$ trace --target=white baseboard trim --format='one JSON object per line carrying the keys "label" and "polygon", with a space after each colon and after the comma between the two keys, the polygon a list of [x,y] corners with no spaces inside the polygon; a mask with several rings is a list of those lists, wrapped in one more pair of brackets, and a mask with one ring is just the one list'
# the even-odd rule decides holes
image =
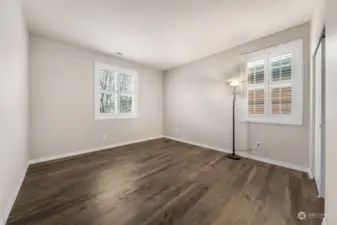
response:
{"label": "white baseboard trim", "polygon": [[68,153],[51,156],[35,159],[33,159],[29,161],[29,165],[45,162],[53,160],[55,160],[70,157],[84,154],[94,152],[108,149],[136,143],[152,140],[160,138],[163,138],[162,134],[158,136],[148,138],[131,141],[120,143],[104,146],[92,148],[84,150],[77,151]]}
{"label": "white baseboard trim", "polygon": [[298,171],[308,173],[309,171],[309,169],[305,167],[293,164],[280,161],[260,156],[253,155],[249,154],[240,154],[244,157],[250,158],[254,160],[260,161],[266,163],[279,166],[282,167],[287,168]]}
{"label": "white baseboard trim", "polygon": [[19,181],[18,181],[17,185],[13,190],[12,194],[11,194],[9,202],[4,214],[3,218],[1,220],[0,218],[0,223],[1,225],[5,225],[7,221],[14,204],[16,199],[18,195],[23,182],[27,172],[29,165],[27,164],[21,176]]}
{"label": "white baseboard trim", "polygon": [[[310,171],[309,168],[304,168],[306,167],[296,165],[275,160],[264,157],[259,156],[247,153],[248,152],[242,152],[238,151],[237,154],[243,157],[252,159],[258,161],[287,168],[307,173],[309,174]],[[180,142],[181,142],[206,148],[214,150],[223,152],[228,154],[232,153],[232,151],[228,149],[223,149],[225,148],[211,146],[191,141],[189,141],[169,136],[163,136],[166,138]]]}
{"label": "white baseboard trim", "polygon": [[198,143],[193,141],[189,141],[178,138],[173,137],[169,136],[164,136],[164,138],[170,139],[175,141],[182,142],[184,143],[193,145],[205,148],[214,150],[219,151],[226,153],[232,153],[230,152],[232,151],[228,150],[218,147],[216,147],[204,144]]}
{"label": "white baseboard trim", "polygon": [[308,172],[309,179],[314,180],[314,175],[311,169],[309,167]]}

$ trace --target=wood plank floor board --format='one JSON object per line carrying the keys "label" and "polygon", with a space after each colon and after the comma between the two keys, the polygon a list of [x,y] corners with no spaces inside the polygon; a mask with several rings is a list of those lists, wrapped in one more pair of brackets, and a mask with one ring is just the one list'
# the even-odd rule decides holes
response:
{"label": "wood plank floor board", "polygon": [[30,166],[7,223],[9,225],[171,225],[300,225],[304,224],[317,225],[321,223],[321,219],[307,219],[301,222],[297,217],[298,212],[302,211],[310,213],[323,213],[324,200],[317,199],[317,193],[314,183],[303,173],[247,159],[236,161],[229,160],[224,153],[178,142],[162,138],[155,140],[120,147]]}

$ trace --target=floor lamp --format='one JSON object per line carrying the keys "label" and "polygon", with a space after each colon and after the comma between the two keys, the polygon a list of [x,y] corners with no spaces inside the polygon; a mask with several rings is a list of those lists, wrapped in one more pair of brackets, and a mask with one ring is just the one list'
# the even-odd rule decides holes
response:
{"label": "floor lamp", "polygon": [[232,145],[232,154],[228,155],[228,159],[229,158],[233,160],[240,160],[241,158],[241,157],[235,154],[235,112],[236,94],[236,90],[242,83],[241,81],[237,80],[233,81],[229,81],[229,85],[232,87],[233,93],[233,99],[232,118],[232,136],[233,140]]}

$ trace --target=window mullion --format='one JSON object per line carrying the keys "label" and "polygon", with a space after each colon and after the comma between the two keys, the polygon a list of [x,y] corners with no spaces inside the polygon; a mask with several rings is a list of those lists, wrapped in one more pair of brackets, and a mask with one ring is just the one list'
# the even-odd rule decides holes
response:
{"label": "window mullion", "polygon": [[256,110],[257,112],[256,107],[256,89],[254,89],[253,94],[253,114],[256,115]]}
{"label": "window mullion", "polygon": [[278,91],[278,107],[279,115],[282,115],[281,104],[282,97],[281,94],[282,93],[281,90],[283,89],[279,88]]}
{"label": "window mullion", "polygon": [[115,88],[116,86],[115,95],[115,99],[116,97],[115,104],[116,104],[115,107],[115,114],[120,114],[120,95],[119,90],[120,80],[119,80],[120,78],[119,73],[117,73],[115,74],[116,78],[115,76],[116,83]]}
{"label": "window mullion", "polygon": [[271,105],[270,98],[270,70],[269,53],[267,53],[265,57],[265,84],[264,82],[265,88],[265,115],[266,119],[270,119],[270,108],[272,104]]}
{"label": "window mullion", "polygon": [[253,89],[265,89],[265,84],[264,83],[261,83],[257,84],[248,84],[247,87],[248,90]]}
{"label": "window mullion", "polygon": [[254,77],[253,75],[254,79],[254,84],[256,84],[256,65],[254,68]]}

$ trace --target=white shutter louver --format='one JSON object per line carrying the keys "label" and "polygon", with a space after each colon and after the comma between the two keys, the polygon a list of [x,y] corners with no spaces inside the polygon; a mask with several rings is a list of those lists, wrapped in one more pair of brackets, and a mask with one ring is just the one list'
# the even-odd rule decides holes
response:
{"label": "white shutter louver", "polygon": [[264,113],[264,89],[249,89],[248,92],[248,113],[251,115],[263,115]]}
{"label": "white shutter louver", "polygon": [[264,60],[260,60],[260,61],[248,63],[248,84],[255,84],[264,83],[264,67],[265,63]]}
{"label": "white shutter louver", "polygon": [[248,114],[251,115],[263,115],[264,113],[264,106],[265,108],[264,99],[264,93],[265,71],[265,62],[264,60],[261,60],[257,61],[248,63]]}
{"label": "white shutter louver", "polygon": [[291,64],[292,59],[292,55],[290,52],[289,54],[285,54],[281,56],[273,57],[270,59],[272,72],[272,82],[275,82],[285,80],[291,80],[292,70],[292,62]]}
{"label": "white shutter louver", "polygon": [[292,88],[290,87],[284,87],[282,88],[272,88],[272,114],[275,115],[290,115],[291,113],[291,105],[292,101],[291,98]]}
{"label": "white shutter louver", "polygon": [[292,53],[284,54],[279,56],[270,58],[271,68],[271,84],[270,86],[272,110],[272,115],[291,115],[292,111]]}

